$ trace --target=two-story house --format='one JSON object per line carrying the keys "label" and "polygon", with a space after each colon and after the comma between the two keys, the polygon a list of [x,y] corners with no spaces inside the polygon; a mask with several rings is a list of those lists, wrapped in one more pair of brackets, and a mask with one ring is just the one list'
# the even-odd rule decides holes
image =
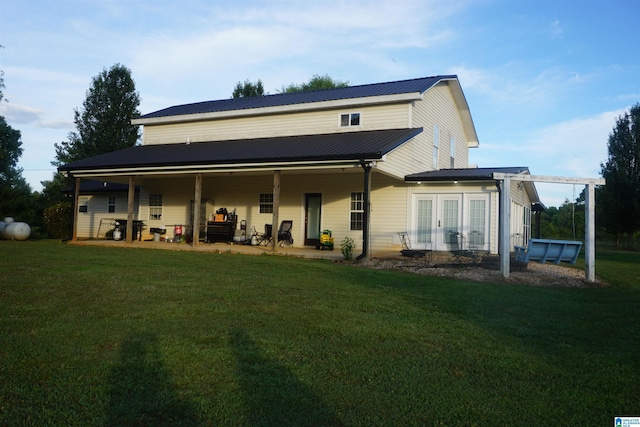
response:
{"label": "two-story house", "polygon": [[[174,106],[144,115],[132,122],[144,127],[142,145],[62,165],[59,170],[78,178],[129,185],[130,191],[101,195],[82,195],[75,221],[78,238],[96,237],[101,219],[127,216],[144,222],[146,228],[180,225],[202,230],[207,219],[222,207],[262,232],[265,225],[292,219],[295,246],[315,246],[323,229],[331,230],[337,243],[349,235],[368,256],[401,249],[397,233],[406,230],[415,246],[429,245],[433,250],[446,250],[446,234],[453,232],[474,235],[482,250],[498,253],[499,184],[491,177],[493,172],[530,174],[526,167],[502,168],[469,168],[469,150],[479,147],[478,138],[465,96],[456,75],[446,75],[317,91],[212,101]],[[531,182],[512,182],[511,232],[528,238],[532,204],[540,201]]]}

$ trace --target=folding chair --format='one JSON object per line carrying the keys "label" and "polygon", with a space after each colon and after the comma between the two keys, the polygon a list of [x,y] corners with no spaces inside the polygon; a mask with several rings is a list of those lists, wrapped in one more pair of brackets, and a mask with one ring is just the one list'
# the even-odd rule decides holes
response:
{"label": "folding chair", "polygon": [[261,245],[268,246],[271,244],[272,240],[272,224],[265,224],[265,229],[263,234],[258,234],[257,239],[258,245]]}
{"label": "folding chair", "polygon": [[281,222],[280,227],[278,231],[278,242],[279,246],[293,246],[293,238],[291,233],[293,221],[289,220],[285,220]]}

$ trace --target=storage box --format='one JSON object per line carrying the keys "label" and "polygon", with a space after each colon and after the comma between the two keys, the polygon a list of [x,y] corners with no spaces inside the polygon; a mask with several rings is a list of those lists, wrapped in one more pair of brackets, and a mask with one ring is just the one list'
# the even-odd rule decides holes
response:
{"label": "storage box", "polygon": [[223,214],[215,214],[214,217],[214,222],[222,222],[226,221],[225,215]]}

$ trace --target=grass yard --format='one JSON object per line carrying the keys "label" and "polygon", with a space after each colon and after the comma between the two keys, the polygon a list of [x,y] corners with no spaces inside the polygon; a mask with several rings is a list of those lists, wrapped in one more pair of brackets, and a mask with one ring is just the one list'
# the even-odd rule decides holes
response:
{"label": "grass yard", "polygon": [[55,241],[0,242],[0,425],[110,425],[351,426],[464,425],[499,426],[611,426],[615,415],[640,415],[640,252],[599,251],[596,272],[611,285],[603,288],[540,288],[466,282],[449,279],[367,269],[326,261],[279,257],[64,245]]}

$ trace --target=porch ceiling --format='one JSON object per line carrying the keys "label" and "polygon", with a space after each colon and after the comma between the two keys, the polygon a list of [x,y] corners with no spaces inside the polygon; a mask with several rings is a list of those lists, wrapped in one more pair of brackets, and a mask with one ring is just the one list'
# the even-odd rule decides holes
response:
{"label": "porch ceiling", "polygon": [[70,173],[79,177],[114,175],[149,174],[179,174],[199,172],[232,171],[252,171],[282,169],[318,169],[348,165],[364,160],[368,161],[382,160],[386,154],[421,133],[423,128],[401,129],[325,134],[194,143],[188,144],[169,144],[137,146],[70,163],[59,167],[59,171]]}

